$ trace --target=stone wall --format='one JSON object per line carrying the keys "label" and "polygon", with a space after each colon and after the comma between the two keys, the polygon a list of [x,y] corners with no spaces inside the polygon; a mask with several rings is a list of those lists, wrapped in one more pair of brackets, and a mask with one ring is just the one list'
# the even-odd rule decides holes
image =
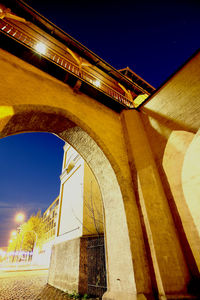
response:
{"label": "stone wall", "polygon": [[52,247],[51,262],[50,261],[49,274],[48,283],[53,286],[61,290],[71,292],[75,291],[78,292],[79,280],[80,255],[80,238],[75,239],[57,244]]}
{"label": "stone wall", "polygon": [[[71,293],[75,291],[81,294],[91,294],[94,296],[101,296],[106,289],[105,275],[106,277],[105,264],[104,239],[103,235],[101,238],[93,236],[85,237],[78,238],[60,243],[54,245],[52,249],[51,260],[49,271],[48,283],[53,286],[65,292]],[[88,284],[97,285],[102,285],[101,276],[103,280],[104,289],[92,288],[92,289],[88,287]],[[104,246],[96,250],[98,251],[93,251],[95,247],[100,244]],[[88,259],[88,255],[90,255],[90,259]],[[101,255],[101,260],[99,255],[99,254]]]}
{"label": "stone wall", "polygon": [[191,275],[189,286],[193,285],[192,282],[198,282],[199,278],[200,264],[200,237],[197,221],[195,225],[195,215],[194,210],[199,211],[199,185],[200,185],[198,168],[199,162],[197,158],[200,154],[199,149],[197,154],[198,145],[195,149],[191,149],[197,139],[200,126],[200,103],[199,99],[200,91],[199,79],[200,77],[200,53],[197,53],[177,72],[151,97],[147,103],[140,107],[140,116],[142,120],[148,140],[159,174],[171,213],[173,217],[174,225],[187,265]]}

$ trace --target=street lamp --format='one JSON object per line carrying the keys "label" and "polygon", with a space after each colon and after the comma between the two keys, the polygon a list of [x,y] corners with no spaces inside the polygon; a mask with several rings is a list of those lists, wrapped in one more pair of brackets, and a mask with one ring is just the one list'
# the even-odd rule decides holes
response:
{"label": "street lamp", "polygon": [[9,242],[12,243],[13,241],[13,237],[16,242],[15,247],[15,251],[14,249],[12,261],[13,263],[15,258],[18,242],[18,237],[19,229],[16,231],[12,231],[11,233],[11,237],[12,237]]}
{"label": "street lamp", "polygon": [[[20,227],[17,227],[17,231],[13,231],[11,234],[13,235],[11,236],[16,236],[17,240],[16,241],[15,251],[14,252],[12,262],[14,262],[14,260],[16,253],[18,242],[18,238],[20,230]],[[18,224],[18,225],[24,221],[25,217],[24,213],[20,212],[15,215],[15,220]]]}
{"label": "street lamp", "polygon": [[18,223],[22,223],[24,221],[25,215],[22,213],[17,213],[15,217],[15,221]]}
{"label": "street lamp", "polygon": [[12,238],[13,237],[17,235],[17,233],[14,229],[11,233]]}

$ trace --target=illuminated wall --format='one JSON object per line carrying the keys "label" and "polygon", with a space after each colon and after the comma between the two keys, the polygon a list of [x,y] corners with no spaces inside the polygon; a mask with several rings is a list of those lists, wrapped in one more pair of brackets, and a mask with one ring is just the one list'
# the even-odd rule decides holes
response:
{"label": "illuminated wall", "polygon": [[79,237],[83,235],[95,235],[103,233],[103,215],[101,195],[98,184],[91,170],[78,153],[70,145],[66,143],[64,147],[64,152],[62,172],[61,176],[60,199],[59,218],[57,231],[58,241],[68,240]]}
{"label": "illuminated wall", "polygon": [[83,235],[95,235],[100,234],[104,232],[104,220],[102,202],[101,194],[99,188],[99,186],[92,172],[89,167],[85,162],[84,165],[84,195],[83,216]]}

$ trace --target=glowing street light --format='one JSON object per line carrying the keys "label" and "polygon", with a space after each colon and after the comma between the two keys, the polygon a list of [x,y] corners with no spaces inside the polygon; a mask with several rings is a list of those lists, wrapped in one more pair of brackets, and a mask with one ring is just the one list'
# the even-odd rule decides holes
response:
{"label": "glowing street light", "polygon": [[14,229],[11,233],[12,238],[13,237],[17,235],[17,233]]}
{"label": "glowing street light", "polygon": [[46,48],[45,44],[44,44],[41,42],[40,42],[36,44],[35,49],[37,51],[41,54],[45,54],[46,52]]}
{"label": "glowing street light", "polygon": [[15,221],[19,223],[22,223],[24,221],[25,215],[22,213],[18,213],[15,218]]}

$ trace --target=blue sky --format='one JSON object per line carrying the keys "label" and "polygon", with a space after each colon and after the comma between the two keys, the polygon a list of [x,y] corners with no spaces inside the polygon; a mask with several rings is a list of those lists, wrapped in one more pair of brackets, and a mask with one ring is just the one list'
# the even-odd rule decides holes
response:
{"label": "blue sky", "polygon": [[[199,48],[199,41],[200,19],[199,17],[200,2],[194,0],[186,1],[182,0],[154,1],[143,0],[139,1],[123,1],[103,0],[99,1],[89,0],[81,1],[63,0],[52,1],[42,0],[26,0],[30,5],[58,26],[98,55],[117,69],[128,66],[135,72],[157,88]],[[9,236],[9,231],[17,226],[13,221],[15,211],[23,210],[28,217],[39,209],[45,210],[59,193],[59,176],[61,172],[63,151],[63,142],[52,134],[38,133],[13,135],[0,141],[0,218],[1,222],[0,231],[0,246],[6,246]]]}
{"label": "blue sky", "polygon": [[120,69],[128,66],[135,72],[142,77],[148,82],[157,88],[199,48],[199,40],[200,20],[199,16],[200,6],[200,0],[136,0],[103,0],[99,1],[91,0],[67,0],[59,0],[55,1],[43,0],[26,0],[29,4],[62,29],[98,55],[117,69]]}
{"label": "blue sky", "polygon": [[14,220],[15,214],[20,211],[24,212],[27,219],[32,213],[36,213],[40,208],[43,212],[48,206],[59,194],[59,177],[61,173],[62,166],[63,148],[64,142],[53,134],[47,133],[27,133],[7,137],[0,140],[0,218],[1,222],[0,231],[0,246],[6,246],[9,236],[10,231],[16,228],[16,224]]}

